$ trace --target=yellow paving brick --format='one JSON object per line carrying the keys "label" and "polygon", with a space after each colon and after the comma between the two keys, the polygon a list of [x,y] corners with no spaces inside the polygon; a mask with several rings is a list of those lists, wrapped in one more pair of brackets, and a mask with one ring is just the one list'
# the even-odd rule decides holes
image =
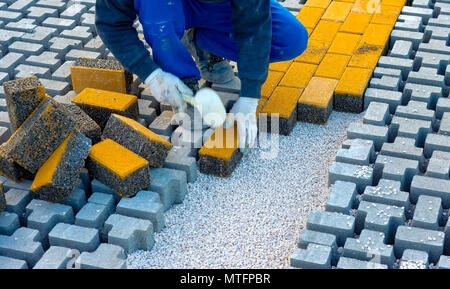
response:
{"label": "yellow paving brick", "polygon": [[278,62],[270,63],[269,66],[269,70],[282,72],[286,72],[291,64],[292,62],[292,60],[287,61]]}
{"label": "yellow paving brick", "polygon": [[395,6],[403,7],[406,4],[406,0],[381,0],[381,4]]}
{"label": "yellow paving brick", "polygon": [[338,84],[335,91],[335,95],[347,95],[362,96],[372,75],[372,70],[363,68],[351,67],[347,67]]}
{"label": "yellow paving brick", "polygon": [[376,10],[380,4],[381,1],[379,0],[356,0],[353,7],[351,11],[354,12],[370,14],[373,14]]}
{"label": "yellow paving brick", "polygon": [[298,62],[294,62],[289,69],[280,82],[279,86],[284,86],[302,88],[306,87],[310,79],[313,75],[317,68],[317,65],[305,63]]}
{"label": "yellow paving brick", "polygon": [[368,45],[373,45],[383,47],[385,46],[389,38],[392,28],[390,25],[378,24],[372,23],[368,25],[368,26],[361,39],[361,43]]}
{"label": "yellow paving brick", "polygon": [[124,70],[117,70],[94,68],[90,67],[78,66],[73,66],[69,69],[71,70],[71,75],[74,92],[79,92],[88,87],[93,88],[107,90],[122,93],[126,93],[127,89],[126,76]]}
{"label": "yellow paving brick", "polygon": [[304,90],[300,98],[299,99],[299,103],[305,104],[316,107],[321,108],[325,108],[329,105],[331,100],[332,100],[334,91],[338,83],[338,80],[334,79],[319,77],[313,77],[306,88]]}
{"label": "yellow paving brick", "polygon": [[319,64],[325,55],[331,43],[322,41],[314,40],[309,40],[308,43],[307,49],[299,56],[295,59],[295,61],[315,64]]}
{"label": "yellow paving brick", "polygon": [[315,76],[329,78],[339,79],[342,75],[351,57],[351,56],[347,55],[335,54],[327,53],[322,61],[319,65],[316,71]]}
{"label": "yellow paving brick", "polygon": [[304,7],[317,7],[326,9],[328,7],[332,0],[309,0],[305,3]]}
{"label": "yellow paving brick", "polygon": [[278,86],[275,90],[272,95],[266,103],[260,113],[267,113],[268,116],[271,116],[273,114],[278,114],[280,118],[289,118],[296,107],[299,98],[302,93],[303,89],[299,88]]}
{"label": "yellow paving brick", "polygon": [[382,4],[377,8],[377,9],[372,18],[371,23],[383,24],[394,25],[403,7],[399,6],[393,6]]}
{"label": "yellow paving brick", "polygon": [[325,10],[326,9],[315,7],[303,7],[296,16],[299,21],[307,28],[314,28],[317,24],[322,16]]}
{"label": "yellow paving brick", "polygon": [[274,90],[277,86],[281,79],[284,75],[282,72],[274,71],[269,71],[267,79],[263,85],[261,91],[261,97],[264,98],[269,98]]}
{"label": "yellow paving brick", "polygon": [[324,14],[323,13],[322,19],[327,20],[342,22],[344,22],[346,18],[353,6],[353,3],[341,2],[333,1],[328,7]]}
{"label": "yellow paving brick", "polygon": [[367,68],[373,70],[377,63],[383,51],[383,47],[376,46],[372,45],[360,44],[356,50],[355,50],[354,54],[348,64],[348,66],[352,67],[356,67]]}
{"label": "yellow paving brick", "polygon": [[341,54],[352,55],[354,51],[360,42],[361,36],[357,34],[338,32],[333,42],[328,50],[328,53],[334,53]]}
{"label": "yellow paving brick", "polygon": [[332,42],[341,25],[341,23],[333,21],[324,20],[320,20],[318,24],[314,30],[310,38],[310,39],[328,42]]}
{"label": "yellow paving brick", "polygon": [[340,32],[345,32],[359,34],[363,34],[370,22],[372,17],[372,14],[359,13],[355,12],[350,12],[346,19],[340,28]]}
{"label": "yellow paving brick", "polygon": [[121,111],[125,110],[137,102],[137,98],[135,95],[125,94],[115,92],[96,89],[86,88],[72,100],[73,103],[89,105],[90,106],[101,107],[108,108],[114,110]]}

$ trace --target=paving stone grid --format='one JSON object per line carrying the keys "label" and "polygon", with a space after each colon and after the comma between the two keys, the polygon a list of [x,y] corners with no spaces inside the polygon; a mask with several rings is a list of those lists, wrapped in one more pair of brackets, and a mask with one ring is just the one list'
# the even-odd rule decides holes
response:
{"label": "paving stone grid", "polygon": [[[364,96],[367,111],[363,124],[356,123],[349,129],[348,138],[330,170],[330,184],[335,183],[327,205],[327,212],[313,212],[291,258],[291,267],[320,268],[335,266],[342,268],[416,267],[449,267],[449,226],[448,222],[450,153],[448,88],[449,82],[449,2],[413,1],[410,7],[404,7],[391,35],[387,55],[380,59]],[[90,182],[86,174],[81,174],[79,187],[61,205],[33,199],[27,181],[18,184],[2,179],[6,193],[7,209],[0,217],[0,268],[64,268],[68,266],[86,268],[125,268],[126,254],[136,249],[152,249],[154,232],[164,228],[164,212],[186,192],[186,181],[195,181],[197,171],[195,165],[196,150],[189,147],[197,141],[182,128],[172,125],[166,115],[171,106],[156,103],[148,90],[136,78],[131,93],[139,96],[140,121],[176,145],[190,144],[171,152],[164,168],[152,170],[152,192],[143,191],[133,198],[121,200],[97,180]],[[0,82],[35,74],[44,85],[47,93],[59,101],[68,103],[76,94],[71,90],[70,65],[79,57],[114,58],[97,36],[94,25],[94,0],[64,1],[40,0],[0,1]],[[3,92],[0,88],[0,142],[6,141],[11,133]],[[236,98],[236,87],[214,87],[224,91],[221,95],[228,109]],[[286,0],[281,3],[295,14],[304,6],[297,1]],[[149,200],[143,208],[141,200]]]}
{"label": "paving stone grid", "polygon": [[450,199],[450,135],[448,131],[450,124],[450,101],[449,97],[450,73],[450,48],[449,43],[450,21],[450,3],[445,0],[415,0],[403,8],[391,34],[387,54],[380,57],[364,96],[365,113],[362,122],[351,123],[347,131],[347,139],[342,145],[329,171],[329,183],[331,191],[324,211],[313,211],[308,218],[306,227],[299,236],[298,245],[292,253],[289,268],[334,268],[349,269],[402,268],[406,269],[421,268],[450,268],[450,223],[449,219]]}

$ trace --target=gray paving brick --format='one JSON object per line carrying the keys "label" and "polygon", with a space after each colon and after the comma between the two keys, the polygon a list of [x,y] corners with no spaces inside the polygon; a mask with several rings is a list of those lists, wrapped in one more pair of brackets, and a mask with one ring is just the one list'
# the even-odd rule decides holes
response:
{"label": "gray paving brick", "polygon": [[436,117],[440,119],[442,118],[444,113],[446,112],[450,112],[450,99],[442,97],[437,100],[436,109]]}
{"label": "gray paving brick", "polygon": [[413,70],[414,66],[414,61],[410,59],[406,59],[402,58],[387,56],[381,56],[379,60],[377,65],[380,67],[390,68],[394,69],[398,69],[402,71],[402,79],[405,80],[410,72],[411,71]]}
{"label": "gray paving brick", "polygon": [[439,266],[436,266],[440,269],[450,269],[450,256],[441,256],[437,265]]}
{"label": "gray paving brick", "polygon": [[329,172],[329,179],[328,184],[331,185],[338,181],[343,181],[352,182],[356,184],[358,193],[362,193],[366,186],[372,185],[373,181],[373,169],[369,166],[365,166],[355,165],[344,163],[338,162],[334,162],[331,166]]}
{"label": "gray paving brick", "polygon": [[411,225],[414,227],[419,227],[427,229],[436,230],[438,229],[440,224],[443,225],[443,212],[441,204],[441,199],[439,198],[424,195],[420,195],[418,199],[415,210]]}
{"label": "gray paving brick", "polygon": [[3,182],[3,186],[5,190],[18,189],[23,190],[30,191],[30,189],[32,182],[31,180],[25,180],[21,182],[17,183],[8,179],[5,179],[7,180]]}
{"label": "gray paving brick", "polygon": [[331,249],[330,247],[317,244],[309,244],[307,249],[295,248],[293,254],[291,255],[290,262],[291,266],[298,268],[309,269],[327,269],[331,268]]}
{"label": "gray paving brick", "polygon": [[51,72],[53,72],[61,65],[61,61],[57,58],[58,54],[54,52],[45,51],[39,55],[33,55],[28,57],[25,61],[29,65],[45,67],[49,68]]}
{"label": "gray paving brick", "polygon": [[74,29],[76,27],[77,23],[75,20],[71,19],[64,19],[56,17],[48,17],[43,21],[41,25],[44,26],[54,28],[58,30],[58,33],[60,33],[64,30]]}
{"label": "gray paving brick", "polygon": [[21,12],[26,9],[30,7],[35,1],[33,0],[18,0],[8,6],[8,10],[12,11]]}
{"label": "gray paving brick", "polygon": [[36,19],[36,23],[39,24],[46,19],[50,18],[51,17],[58,17],[58,10],[56,9],[45,7],[40,7],[32,6],[27,9],[28,12],[27,17],[28,18]]}
{"label": "gray paving brick", "polygon": [[404,90],[404,97],[412,100],[426,102],[429,109],[434,109],[439,98],[442,96],[443,90],[441,87],[417,84],[418,83],[406,83]]}
{"label": "gray paving brick", "polygon": [[62,37],[81,40],[84,44],[85,44],[93,38],[90,27],[80,26],[76,26],[76,27],[70,30],[63,30],[60,34]]}
{"label": "gray paving brick", "polygon": [[395,181],[386,179],[381,179],[377,186],[370,186],[366,187],[364,193],[361,197],[361,199],[368,202],[384,204],[390,206],[405,207],[405,214],[408,218],[409,202],[409,193],[401,190],[400,188],[401,184],[399,181]]}
{"label": "gray paving brick", "polygon": [[70,105],[72,100],[77,94],[75,91],[71,90],[70,91],[63,95],[58,95],[54,96],[54,99],[59,102],[63,104],[65,104]]}
{"label": "gray paving brick", "polygon": [[388,128],[383,126],[378,126],[367,124],[360,123],[356,122],[352,122],[349,126],[347,130],[347,136],[349,139],[353,139],[357,138],[371,140],[374,142],[375,149],[378,151],[381,149],[382,144],[388,140]]}
{"label": "gray paving brick", "polygon": [[0,84],[9,80],[9,74],[5,72],[0,72]]}
{"label": "gray paving brick", "polygon": [[198,171],[195,158],[191,156],[191,149],[184,147],[176,147],[174,146],[169,152],[165,161],[164,166],[166,168],[178,170],[186,172],[187,182],[195,182],[197,178]]}
{"label": "gray paving brick", "polygon": [[6,49],[13,41],[19,40],[24,34],[23,32],[7,30],[5,29],[0,29],[0,49],[2,46]]}
{"label": "gray paving brick", "polygon": [[71,206],[75,213],[76,213],[83,207],[86,202],[86,194],[84,190],[80,188],[76,188],[70,195],[69,197],[60,202],[61,203],[66,205]]}
{"label": "gray paving brick", "polygon": [[358,259],[364,261],[370,261],[387,265],[390,269],[394,265],[395,259],[393,247],[384,243],[385,238],[384,233],[364,229],[361,233],[358,239],[348,238],[345,243],[344,248],[343,256],[345,257]]}
{"label": "gray paving brick", "polygon": [[70,84],[66,82],[41,78],[39,79],[43,85],[46,89],[46,93],[51,96],[61,95],[65,94],[70,91]]}
{"label": "gray paving brick", "polygon": [[431,8],[432,4],[431,0],[413,0],[412,2],[412,6],[414,7],[427,8]]}
{"label": "gray paving brick", "polygon": [[445,112],[441,120],[439,128],[439,134],[445,135],[449,136],[450,134],[450,112]]}
{"label": "gray paving brick", "polygon": [[421,43],[419,46],[419,51],[429,52],[431,53],[450,54],[450,47],[446,45],[446,41],[445,40],[435,39],[429,39],[431,40],[427,43]]}
{"label": "gray paving brick", "polygon": [[165,224],[164,213],[164,209],[159,197],[158,193],[150,191],[139,191],[134,197],[130,198],[123,198],[118,204],[115,211],[119,214],[131,217],[148,220],[152,222],[155,232],[160,232],[164,228]]}
{"label": "gray paving brick", "polygon": [[430,158],[433,152],[433,151],[438,150],[448,152],[450,152],[450,136],[437,134],[429,133],[431,134],[428,134],[425,140],[424,150],[424,154],[426,158]]}
{"label": "gray paving brick", "polygon": [[377,78],[381,78],[383,75],[390,76],[400,77],[401,75],[401,70],[397,69],[381,67],[375,67],[373,74],[373,76]]}
{"label": "gray paving brick", "polygon": [[413,179],[411,184],[410,197],[412,203],[417,203],[419,196],[424,195],[430,196],[437,197],[441,198],[443,208],[446,209],[450,208],[450,181],[444,179],[432,178],[425,176],[420,176],[416,175]]}
{"label": "gray paving brick", "polygon": [[50,78],[51,74],[51,72],[50,68],[46,67],[34,66],[30,65],[20,64],[14,69],[15,77],[18,78],[23,78],[31,76],[36,76],[39,78]]}
{"label": "gray paving brick", "polygon": [[[419,44],[423,42],[424,38],[424,33],[416,31],[409,31],[393,29],[391,33],[390,42],[391,47],[395,48],[394,43],[401,40],[407,41],[412,44],[412,48],[413,50],[417,50],[419,46]],[[404,55],[399,54],[401,55],[390,55],[395,57],[410,58],[408,54]],[[411,46],[409,49],[411,50]],[[395,52],[394,50],[394,54],[396,54]]]}
{"label": "gray paving brick", "polygon": [[50,45],[49,47],[50,51],[57,52],[60,57],[64,57],[68,52],[70,49],[74,48],[82,48],[82,43],[80,40],[72,39],[58,37],[54,37],[49,40]]}
{"label": "gray paving brick", "polygon": [[33,267],[36,263],[41,257],[45,253],[39,241],[40,239],[39,231],[31,229],[25,227],[21,227],[15,231],[13,235],[9,236],[4,235],[0,235],[0,255],[11,258],[22,260],[26,262],[29,267]]}
{"label": "gray paving brick", "polygon": [[20,20],[23,16],[22,13],[18,12],[5,10],[1,10],[0,13],[0,20],[2,20],[6,22],[12,21],[16,21]]}
{"label": "gray paving brick", "polygon": [[32,33],[36,27],[35,21],[36,20],[32,19],[23,18],[18,21],[14,22],[10,22],[5,25],[5,28],[9,30],[19,31],[27,33]]}
{"label": "gray paving brick", "polygon": [[186,128],[183,126],[178,126],[173,132],[171,136],[171,143],[175,146],[185,147],[192,148],[201,148],[203,144],[203,131],[201,130],[193,130],[192,132],[190,128]]}
{"label": "gray paving brick", "polygon": [[439,71],[443,70],[446,65],[450,62],[450,55],[427,52],[422,51],[418,51],[415,56],[415,59],[419,60],[421,62],[421,66],[434,68],[438,70]]}
{"label": "gray paving brick", "polygon": [[433,16],[433,9],[416,7],[404,6],[402,9],[401,13],[407,15],[417,16],[421,17],[424,24],[427,24],[429,19]]}
{"label": "gray paving brick", "polygon": [[26,225],[25,209],[27,205],[32,199],[32,195],[31,191],[27,190],[13,189],[8,190],[5,194],[6,204],[6,211],[17,214],[19,217],[20,222],[22,226]]}
{"label": "gray paving brick", "polygon": [[151,101],[142,99],[138,99],[139,115],[139,117],[144,119],[145,121],[144,127],[149,125],[154,121],[157,116],[156,111],[152,106],[151,108],[152,103]]}
{"label": "gray paving brick", "polygon": [[94,193],[98,193],[109,194],[113,196],[115,204],[116,203],[118,203],[121,199],[120,195],[119,195],[115,193],[108,187],[96,179],[93,179],[91,183],[92,191]]}
{"label": "gray paving brick", "polygon": [[50,232],[48,236],[50,245],[53,246],[60,246],[78,250],[81,252],[87,251],[88,252],[93,252],[98,247],[100,243],[99,238],[99,233],[97,229],[81,227],[79,226],[63,223],[58,223]]}
{"label": "gray paving brick", "polygon": [[58,0],[40,0],[35,3],[35,6],[42,7],[52,8],[56,9],[60,12],[64,10],[67,4],[66,2]]}
{"label": "gray paving brick", "polygon": [[419,168],[423,170],[425,159],[423,155],[423,149],[416,146],[414,139],[410,138],[400,137],[396,137],[394,143],[384,143],[380,152],[383,155],[409,159],[413,160],[417,160],[419,163]]}
{"label": "gray paving brick", "polygon": [[397,21],[394,26],[396,30],[417,31],[423,32],[424,30],[423,24],[422,22],[422,18],[418,16],[414,16],[401,14],[400,16],[399,14]]}
{"label": "gray paving brick", "polygon": [[425,27],[425,31],[426,35],[428,35],[429,38],[439,40],[444,40],[446,41],[450,32],[450,27],[446,27],[432,26],[429,25]]}
{"label": "gray paving brick", "polygon": [[382,126],[383,126],[389,122],[390,122],[390,120],[389,105],[386,103],[376,102],[372,101],[369,105],[364,115],[363,122],[367,124]]}
{"label": "gray paving brick", "polygon": [[429,263],[428,260],[429,258],[427,253],[426,252],[409,249],[405,249],[404,252],[399,264],[399,269],[424,269],[428,268]]}
{"label": "gray paving brick", "polygon": [[86,26],[92,28],[90,29],[95,29],[95,14],[89,13],[85,13],[81,15],[80,23],[82,26]]}
{"label": "gray paving brick", "polygon": [[14,73],[15,75],[14,70],[19,64],[23,63],[23,62],[25,58],[24,54],[11,52],[3,56],[0,60],[0,71],[3,72],[8,73],[9,77],[13,79]]}
{"label": "gray paving brick", "polygon": [[406,118],[395,115],[392,120],[389,130],[390,140],[392,141],[396,137],[402,137],[411,138],[415,140],[416,146],[422,147],[428,134],[432,131],[432,125],[431,121],[416,119]]}
{"label": "gray paving brick", "polygon": [[43,200],[34,199],[27,205],[25,214],[27,218],[27,227],[29,228],[38,230],[42,239],[43,245],[46,248],[48,241],[47,236],[52,229],[60,222],[72,224],[74,221],[74,216],[73,209],[69,206],[64,205],[60,204],[51,203]]}
{"label": "gray paving brick", "polygon": [[437,69],[428,67],[421,67],[419,71],[413,71],[409,73],[407,82],[410,83],[414,83],[418,84],[434,86],[439,87],[443,87],[444,85],[444,76],[442,75],[438,75],[438,73]]}
{"label": "gray paving brick", "polygon": [[102,243],[95,251],[91,253],[87,252],[83,252],[78,258],[75,263],[78,264],[80,269],[126,269],[127,267],[126,255],[124,251],[121,247],[115,245]]}
{"label": "gray paving brick", "polygon": [[75,225],[91,228],[100,229],[102,228],[104,223],[109,216],[110,210],[105,206],[100,204],[92,203],[87,203],[78,213],[75,217]]}
{"label": "gray paving brick", "polygon": [[450,173],[450,153],[446,152],[438,151],[434,151],[431,158],[430,159],[427,167],[426,176],[436,178],[449,179]]}
{"label": "gray paving brick", "polygon": [[343,246],[347,238],[353,237],[355,226],[355,217],[334,212],[312,211],[308,218],[307,223],[307,229],[310,230],[326,233],[334,235],[337,237],[336,241],[338,246]]}
{"label": "gray paving brick", "polygon": [[90,203],[99,204],[104,206],[107,208],[108,214],[109,215],[113,213],[115,209],[114,207],[115,205],[114,197],[110,194],[107,194],[95,192],[89,197],[88,202]]}
{"label": "gray paving brick", "polygon": [[344,214],[349,214],[351,209],[356,208],[357,204],[356,195],[357,197],[356,184],[348,182],[338,181],[333,185],[328,199],[326,203],[326,211],[332,212],[336,212]]}
{"label": "gray paving brick", "polygon": [[399,207],[392,205],[387,205],[383,204],[364,201],[361,201],[358,207],[356,214],[356,221],[355,232],[358,233],[365,229],[381,232],[383,233],[386,242],[392,242],[396,230],[398,226],[402,225],[405,221],[405,211],[404,207]]}
{"label": "gray paving brick", "polygon": [[34,269],[68,269],[67,266],[69,262],[73,257],[73,249],[57,246],[51,246],[44,254],[41,258],[33,268]]}
{"label": "gray paving brick", "polygon": [[365,108],[366,110],[371,102],[376,102],[385,103],[389,105],[389,110],[392,115],[394,113],[397,106],[402,104],[404,101],[403,102],[404,97],[402,93],[397,91],[392,91],[380,89],[371,88],[367,88],[365,93],[364,96],[364,100]]}
{"label": "gray paving brick", "polygon": [[160,115],[150,124],[148,128],[152,131],[160,135],[164,135],[169,136],[172,134],[174,127],[172,120],[173,116],[173,112],[168,110],[166,111],[162,111]]}
{"label": "gray paving brick", "polygon": [[0,269],[28,269],[27,263],[25,261],[7,257],[1,256],[0,257]]}
{"label": "gray paving brick", "polygon": [[400,77],[386,76],[384,75],[380,78],[372,78],[370,81],[370,88],[381,89],[389,90],[398,91],[400,86]]}
{"label": "gray paving brick", "polygon": [[71,73],[70,68],[74,63],[74,61],[66,61],[56,70],[54,72],[51,77],[54,81],[55,80],[63,82],[67,82],[71,83]]}
{"label": "gray paving brick", "polygon": [[397,230],[394,246],[395,254],[398,257],[402,256],[404,251],[407,249],[411,249],[416,250],[427,252],[429,256],[429,260],[432,264],[438,262],[440,256],[443,252],[444,240],[444,233],[436,231],[419,228],[412,227],[400,226]]}
{"label": "gray paving brick", "polygon": [[187,182],[186,173],[182,171],[165,168],[150,168],[150,185],[149,190],[156,192],[160,195],[160,198],[165,210],[167,210],[174,203],[181,203],[183,200],[187,192]]}
{"label": "gray paving brick", "polygon": [[88,10],[88,7],[84,5],[75,3],[76,4],[69,5],[60,15],[61,18],[67,18],[76,20],[77,22],[80,20],[81,16],[84,12]]}
{"label": "gray paving brick", "polygon": [[428,23],[428,25],[444,27],[449,27],[450,25],[450,15],[440,14],[436,17],[438,18],[431,18]]}
{"label": "gray paving brick", "polygon": [[446,15],[450,15],[450,3],[448,1],[445,3],[444,3],[445,1],[440,2],[438,1],[437,0],[435,4],[434,2],[434,11],[439,13],[439,15],[443,14]]}
{"label": "gray paving brick", "polygon": [[344,257],[340,257],[337,265],[337,269],[389,269],[386,265],[373,262],[361,261],[361,260]]}
{"label": "gray paving brick", "polygon": [[67,61],[74,61],[79,58],[81,57],[85,57],[90,58],[97,59],[101,57],[101,54],[98,52],[91,51],[87,51],[80,49],[72,49],[66,54],[65,59]]}
{"label": "gray paving brick", "polygon": [[102,238],[107,240],[109,244],[113,244],[122,247],[127,255],[128,254],[138,249],[145,250],[149,250],[154,246],[153,227],[150,221],[116,214],[112,214],[106,221],[102,234],[105,236]]}
{"label": "gray paving brick", "polygon": [[34,29],[33,33],[26,33],[20,38],[24,41],[34,43],[38,43],[44,45],[45,48],[48,49],[50,44],[49,40],[56,35],[57,31],[57,29],[48,27],[38,26]]}
{"label": "gray paving brick", "polygon": [[20,226],[20,224],[19,219],[17,214],[8,212],[7,211],[3,211],[0,215],[0,234],[9,236],[13,234]]}
{"label": "gray paving brick", "polygon": [[342,162],[357,165],[367,166],[375,160],[375,151],[373,141],[360,139],[351,139],[343,142],[342,148],[337,152],[336,157],[336,162]]}
{"label": "gray paving brick", "polygon": [[98,35],[97,37],[92,38],[84,47],[85,50],[99,52],[103,58],[105,51],[106,47],[103,42]]}
{"label": "gray paving brick", "polygon": [[8,113],[3,111],[1,111],[0,114],[0,126],[4,127],[11,128],[11,125]]}
{"label": "gray paving brick", "polygon": [[[393,40],[391,35],[391,44],[392,48],[390,52],[390,56],[394,57],[407,58],[411,58],[412,54],[413,47],[413,43],[412,41],[400,40]],[[404,33],[404,31],[394,29],[392,32],[398,35],[402,33]],[[422,35],[422,41],[423,39],[423,33],[421,33]],[[413,33],[417,33],[419,32],[415,32]]]}
{"label": "gray paving brick", "polygon": [[395,115],[401,117],[405,118],[409,118],[427,121],[431,121],[433,129],[434,127],[435,129],[437,124],[434,110],[428,109],[426,102],[410,100],[406,106],[398,106]]}
{"label": "gray paving brick", "polygon": [[379,154],[377,158],[374,168],[374,182],[376,183],[382,178],[394,180],[401,182],[401,190],[409,190],[412,178],[419,173],[419,162],[415,160],[412,160],[383,155]]}

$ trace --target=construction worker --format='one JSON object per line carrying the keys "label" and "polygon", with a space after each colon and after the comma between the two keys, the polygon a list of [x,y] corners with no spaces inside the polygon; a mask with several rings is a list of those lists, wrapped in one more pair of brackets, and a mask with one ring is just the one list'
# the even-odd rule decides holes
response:
{"label": "construction worker", "polygon": [[[234,72],[228,60],[237,62],[239,76],[241,83],[240,97],[231,110],[225,127],[237,122],[239,138],[239,146],[243,151],[247,146],[254,147],[257,134],[256,111],[261,92],[261,88],[267,77],[269,63],[289,60],[298,56],[306,49],[308,37],[307,31],[294,15],[274,0],[96,0],[96,27],[99,35],[107,47],[125,68],[136,74],[148,85],[158,102],[168,102],[175,107],[181,107],[182,103],[181,93],[194,94],[198,88],[198,81],[201,77],[207,81],[214,83],[225,83],[234,79]],[[138,37],[136,30],[133,25],[137,15],[142,25],[145,39],[152,49],[153,59]]]}

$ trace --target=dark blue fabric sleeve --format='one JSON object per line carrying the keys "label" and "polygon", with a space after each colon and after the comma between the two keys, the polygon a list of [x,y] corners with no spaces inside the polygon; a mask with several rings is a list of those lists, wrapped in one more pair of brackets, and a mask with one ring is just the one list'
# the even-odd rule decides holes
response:
{"label": "dark blue fabric sleeve", "polygon": [[138,75],[143,82],[158,66],[152,59],[149,52],[139,38],[136,29],[132,26],[137,16],[134,7],[134,0],[96,0],[96,17],[95,22],[98,34],[107,47],[126,69]]}

